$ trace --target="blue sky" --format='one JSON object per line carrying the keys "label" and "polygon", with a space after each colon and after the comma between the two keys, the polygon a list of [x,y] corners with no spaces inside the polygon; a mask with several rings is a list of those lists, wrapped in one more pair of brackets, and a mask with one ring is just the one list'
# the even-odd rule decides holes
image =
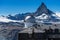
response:
{"label": "blue sky", "polygon": [[33,12],[35,12],[39,6],[40,6],[42,2],[44,2],[48,9],[52,10],[54,12],[60,12],[60,0],[0,0],[0,15],[5,15],[12,14],[12,15],[20,13]]}

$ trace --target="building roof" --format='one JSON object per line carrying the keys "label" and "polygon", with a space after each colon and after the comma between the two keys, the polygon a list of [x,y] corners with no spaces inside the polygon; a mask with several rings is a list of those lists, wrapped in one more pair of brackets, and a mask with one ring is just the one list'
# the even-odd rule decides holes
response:
{"label": "building roof", "polygon": [[29,15],[31,16],[27,16],[25,19],[25,22],[28,22],[35,23],[35,17],[33,15]]}
{"label": "building roof", "polygon": [[32,34],[33,32],[36,33],[44,33],[45,31],[35,28],[33,28],[29,27],[31,28],[26,28],[18,33],[25,33]]}

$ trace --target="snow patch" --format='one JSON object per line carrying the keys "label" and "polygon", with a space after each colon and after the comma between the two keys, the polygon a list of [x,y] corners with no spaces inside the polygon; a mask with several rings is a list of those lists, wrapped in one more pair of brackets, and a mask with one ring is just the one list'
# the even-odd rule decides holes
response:
{"label": "snow patch", "polygon": [[12,20],[5,17],[0,16],[0,22],[20,22],[22,21]]}
{"label": "snow patch", "polygon": [[60,12],[56,12],[56,15],[60,17]]}
{"label": "snow patch", "polygon": [[26,20],[30,18],[32,16],[28,16],[24,19]]}
{"label": "snow patch", "polygon": [[47,19],[48,18],[48,14],[47,16],[44,12],[43,14],[35,18],[40,19]]}

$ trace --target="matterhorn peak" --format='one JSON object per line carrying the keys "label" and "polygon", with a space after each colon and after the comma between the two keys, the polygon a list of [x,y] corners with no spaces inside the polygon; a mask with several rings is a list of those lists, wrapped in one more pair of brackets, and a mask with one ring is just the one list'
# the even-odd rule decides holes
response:
{"label": "matterhorn peak", "polygon": [[40,7],[39,5],[39,9],[38,7],[37,11],[40,10],[38,11],[46,9],[47,11],[47,8],[45,4],[43,2]]}
{"label": "matterhorn peak", "polygon": [[45,4],[43,2],[40,7],[39,5],[39,7],[35,13],[38,15],[42,15],[40,14],[45,13],[47,14],[48,12],[48,10]]}

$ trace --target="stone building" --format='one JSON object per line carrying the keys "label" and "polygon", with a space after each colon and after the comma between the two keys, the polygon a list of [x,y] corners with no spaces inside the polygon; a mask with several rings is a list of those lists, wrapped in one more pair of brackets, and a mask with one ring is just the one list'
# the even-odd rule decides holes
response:
{"label": "stone building", "polygon": [[18,36],[18,40],[37,40],[42,39],[44,35],[43,35],[45,31],[39,30],[41,29],[31,28],[27,28],[24,30],[19,32]]}
{"label": "stone building", "polygon": [[27,16],[25,19],[25,23],[24,21],[25,27],[25,28],[32,27],[35,23],[36,25],[35,18],[33,15],[29,15],[31,16]]}
{"label": "stone building", "polygon": [[28,28],[24,30],[19,32],[18,36],[18,40],[60,40],[60,30],[58,29],[51,29],[51,28],[47,30],[48,29],[42,30],[34,28]]}

